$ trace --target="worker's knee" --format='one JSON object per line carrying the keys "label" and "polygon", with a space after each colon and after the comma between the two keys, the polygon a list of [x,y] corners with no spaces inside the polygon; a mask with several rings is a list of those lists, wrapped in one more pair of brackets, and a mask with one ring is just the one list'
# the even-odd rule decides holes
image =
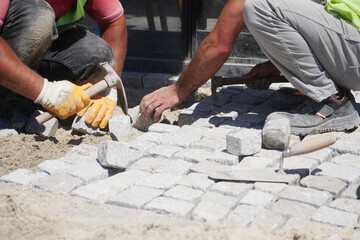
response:
{"label": "worker's knee", "polygon": [[245,3],[243,15],[246,26],[249,28],[255,27],[259,25],[261,21],[261,15],[264,14],[268,14],[271,7],[269,4],[269,0],[247,0]]}

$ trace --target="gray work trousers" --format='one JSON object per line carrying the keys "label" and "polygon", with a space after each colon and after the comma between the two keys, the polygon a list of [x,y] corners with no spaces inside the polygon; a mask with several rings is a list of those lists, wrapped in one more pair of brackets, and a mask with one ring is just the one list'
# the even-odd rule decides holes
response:
{"label": "gray work trousers", "polygon": [[265,54],[273,64],[277,67],[293,86],[314,100],[319,102],[330,96],[336,90],[336,86],[344,87],[348,89],[356,90],[360,90],[360,35],[357,29],[350,24],[334,16],[326,11],[323,5],[307,0],[247,0],[245,4],[244,13],[244,19],[247,27]]}
{"label": "gray work trousers", "polygon": [[71,28],[60,33],[56,29],[54,12],[50,5],[43,0],[12,0],[1,31],[0,35],[10,46],[22,62],[31,68],[35,70],[42,76],[51,80],[62,80],[79,81],[87,79],[100,70],[99,64],[106,61],[113,67],[115,67],[116,59],[110,46],[103,39],[80,26],[75,28]]}

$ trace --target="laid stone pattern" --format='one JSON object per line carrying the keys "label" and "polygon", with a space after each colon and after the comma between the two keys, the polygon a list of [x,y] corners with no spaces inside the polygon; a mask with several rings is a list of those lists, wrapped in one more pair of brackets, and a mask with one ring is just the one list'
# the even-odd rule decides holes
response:
{"label": "laid stone pattern", "polygon": [[[298,219],[308,220],[351,229],[359,229],[360,203],[360,148],[358,142],[360,138],[360,130],[350,133],[336,133],[337,140],[336,144],[316,152],[284,159],[284,166],[287,173],[297,177],[294,186],[281,183],[219,181],[209,178],[209,173],[216,171],[227,171],[245,169],[255,169],[264,174],[277,169],[281,150],[266,149],[262,143],[261,131],[264,123],[264,116],[268,115],[267,98],[275,89],[260,91],[248,89],[244,86],[233,86],[220,89],[217,100],[209,97],[185,110],[181,113],[178,127],[159,123],[144,126],[147,132],[126,143],[114,141],[103,142],[98,146],[81,144],[59,159],[48,160],[38,165],[37,170],[20,169],[0,178],[0,181],[10,182],[61,194],[68,194],[97,201],[100,203],[156,212],[194,221],[234,221],[242,227],[257,226],[271,232],[276,231]],[[150,77],[159,77],[139,74],[140,78],[150,80],[146,85],[151,85]],[[239,145],[247,147],[243,149],[235,149]],[[143,86],[144,82],[140,81],[138,87]],[[291,134],[290,139],[296,139],[300,140]],[[245,140],[251,137],[251,142]]]}

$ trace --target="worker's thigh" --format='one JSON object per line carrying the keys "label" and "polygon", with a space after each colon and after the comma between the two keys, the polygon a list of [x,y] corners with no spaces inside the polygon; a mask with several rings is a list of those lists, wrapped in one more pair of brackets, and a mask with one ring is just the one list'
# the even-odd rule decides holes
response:
{"label": "worker's thigh", "polygon": [[248,0],[245,16],[246,21],[259,43],[263,48],[269,58],[274,58],[273,62],[280,66],[287,76],[294,76],[303,82],[298,85],[303,88],[304,92],[311,91],[312,85],[324,89],[330,86],[326,79],[330,79],[337,85],[356,90],[360,90],[360,35],[357,29],[343,20],[327,12],[322,5],[314,3],[309,0]]}
{"label": "worker's thigh", "polygon": [[41,62],[38,71],[40,75],[51,80],[62,80],[64,79],[74,81],[79,81],[86,80],[101,70],[100,63],[107,61],[112,67],[115,67],[116,60],[112,50],[108,43],[98,36],[92,33],[81,26],[76,26],[60,33],[58,39],[54,41],[49,52],[45,56]]}
{"label": "worker's thigh", "polygon": [[23,63],[34,69],[36,69],[40,61],[49,49],[53,40],[57,38],[57,32],[55,24],[55,15],[50,5],[43,0],[12,0],[10,2],[9,9],[4,22],[1,32],[1,36],[10,46]]}

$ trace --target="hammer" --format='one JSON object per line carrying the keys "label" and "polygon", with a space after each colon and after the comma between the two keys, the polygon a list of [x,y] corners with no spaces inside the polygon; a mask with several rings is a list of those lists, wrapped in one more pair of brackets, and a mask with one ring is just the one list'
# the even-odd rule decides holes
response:
{"label": "hammer", "polygon": [[[243,77],[229,77],[215,76],[211,78],[211,91],[213,99],[217,99],[216,91],[218,87],[221,87],[226,85],[241,84],[245,84],[250,83],[260,78],[246,79],[241,78]],[[286,78],[283,76],[274,76],[272,77],[267,77],[265,78],[273,83],[275,83],[288,82]]]}
{"label": "hammer", "polygon": [[[128,113],[128,105],[125,90],[121,79],[113,69],[107,62],[103,62],[105,63],[100,63],[100,67],[106,72],[106,74],[103,79],[91,87],[85,90],[85,91],[89,96],[90,98],[95,95],[107,89],[112,87],[117,86],[120,105],[125,115],[129,114]],[[44,112],[35,118],[39,125],[40,125],[51,119],[56,116],[55,115],[55,114],[48,112]]]}

